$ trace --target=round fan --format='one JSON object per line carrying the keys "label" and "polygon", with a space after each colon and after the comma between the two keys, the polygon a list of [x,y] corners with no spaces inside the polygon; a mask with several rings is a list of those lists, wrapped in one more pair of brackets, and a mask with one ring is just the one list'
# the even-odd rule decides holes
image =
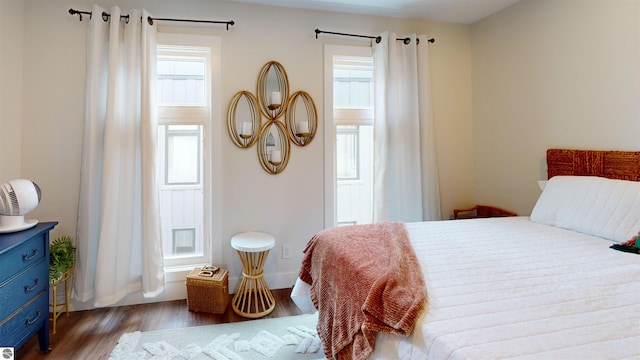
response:
{"label": "round fan", "polygon": [[16,179],[5,182],[0,187],[0,233],[6,233],[24,230],[34,226],[39,222],[36,220],[29,220],[25,221],[24,215],[36,208],[41,199],[41,191],[38,185],[32,181],[24,179]]}

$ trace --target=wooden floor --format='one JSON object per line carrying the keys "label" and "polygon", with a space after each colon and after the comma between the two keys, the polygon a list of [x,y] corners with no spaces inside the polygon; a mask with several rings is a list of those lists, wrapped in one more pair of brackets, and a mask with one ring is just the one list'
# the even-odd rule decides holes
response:
{"label": "wooden floor", "polygon": [[[148,331],[225,323],[245,321],[252,321],[234,314],[230,304],[224,314],[197,313],[189,311],[185,300],[174,301],[89,310],[85,311],[71,312],[68,317],[63,314],[58,320],[56,334],[51,334],[51,351],[45,354],[40,353],[36,335],[16,351],[16,360],[45,359],[49,360],[60,359],[68,360],[83,359],[106,359],[122,334],[135,331]],[[291,289],[271,290],[276,302],[276,306],[272,313],[263,318],[272,318],[298,315],[302,313],[290,298]]]}

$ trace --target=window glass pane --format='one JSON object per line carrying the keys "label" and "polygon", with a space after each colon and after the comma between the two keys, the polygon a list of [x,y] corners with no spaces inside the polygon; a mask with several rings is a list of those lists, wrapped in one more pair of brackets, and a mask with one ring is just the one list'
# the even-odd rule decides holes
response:
{"label": "window glass pane", "polygon": [[160,208],[162,221],[163,243],[164,257],[172,262],[178,261],[189,262],[191,258],[198,259],[204,256],[204,241],[202,233],[204,227],[204,206],[203,187],[201,177],[203,170],[202,153],[203,149],[202,136],[205,127],[201,125],[159,125],[158,129],[159,149],[158,153],[160,174],[164,174],[164,184],[160,191]]}
{"label": "window glass pane", "polygon": [[336,160],[337,176],[338,180],[358,179],[359,175],[358,132],[358,126],[336,126]]}
{"label": "window glass pane", "polygon": [[334,107],[341,108],[371,108],[373,101],[373,71],[371,59],[355,58],[341,58],[333,62],[335,63],[333,75],[334,82],[333,86],[334,96]]}
{"label": "window glass pane", "polygon": [[195,237],[196,231],[192,228],[190,229],[173,229],[173,255],[191,255],[195,254]]}
{"label": "window glass pane", "polygon": [[205,105],[205,58],[165,57],[159,57],[157,68],[158,76],[157,82],[158,92],[158,105],[196,105],[201,106]]}
{"label": "window glass pane", "polygon": [[201,149],[200,140],[200,131],[199,126],[195,125],[184,126],[176,125],[167,126],[166,137],[166,184],[170,185],[181,184],[198,184],[200,172],[200,153]]}
{"label": "window glass pane", "polygon": [[336,129],[336,179],[336,224],[364,224],[372,222],[373,148],[373,126],[369,125],[348,126],[338,125]]}
{"label": "window glass pane", "polygon": [[333,72],[334,114],[339,114],[339,118],[334,118],[336,142],[335,154],[336,184],[335,194],[336,208],[336,224],[340,226],[352,224],[364,224],[372,222],[373,149],[373,82],[373,64],[371,58],[357,57],[334,57]]}

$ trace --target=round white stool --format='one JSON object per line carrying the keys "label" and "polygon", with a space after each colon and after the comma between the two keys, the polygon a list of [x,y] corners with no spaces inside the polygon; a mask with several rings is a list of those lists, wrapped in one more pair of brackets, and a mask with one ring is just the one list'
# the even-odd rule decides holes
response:
{"label": "round white stool", "polygon": [[257,318],[262,317],[272,312],[275,307],[275,300],[268,287],[263,277],[263,267],[270,250],[275,244],[275,240],[273,236],[267,233],[259,232],[248,232],[237,234],[231,238],[231,247],[236,250],[242,264],[243,270],[243,276],[239,288],[232,300],[232,309],[239,315],[250,318]]}

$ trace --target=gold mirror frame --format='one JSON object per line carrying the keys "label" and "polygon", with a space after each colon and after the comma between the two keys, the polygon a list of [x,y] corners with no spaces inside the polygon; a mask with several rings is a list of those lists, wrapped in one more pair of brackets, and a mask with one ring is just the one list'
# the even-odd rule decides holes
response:
{"label": "gold mirror frame", "polygon": [[[258,76],[257,91],[257,96],[261,111],[266,118],[270,120],[278,119],[286,110],[289,97],[289,83],[286,71],[282,65],[276,61],[270,61],[263,66]],[[280,104],[272,105],[272,93],[277,91],[280,95]]]}
{"label": "gold mirror frame", "polygon": [[[318,121],[317,110],[313,100],[307,92],[303,91],[296,91],[291,97],[288,104],[285,118],[288,135],[292,142],[298,146],[306,146],[312,141],[316,133],[318,125]],[[297,109],[297,103],[298,99],[302,99],[305,109],[306,115],[306,119],[296,119]]]}
{"label": "gold mirror frame", "polygon": [[[285,127],[280,121],[272,120],[265,123],[261,129],[258,144],[258,156],[260,163],[265,171],[271,174],[277,174],[281,172],[286,168],[290,155],[290,144]],[[279,151],[280,159],[273,161],[273,150]],[[272,135],[272,129],[276,131],[278,139],[269,136]]]}
{"label": "gold mirror frame", "polygon": [[[228,132],[235,145],[241,148],[250,148],[258,139],[261,126],[261,114],[258,105],[257,98],[251,93],[247,91],[238,91],[233,97],[228,107],[227,120],[227,124]],[[246,133],[243,128],[239,132],[237,126],[237,119],[236,115],[239,103],[244,98],[248,104],[251,118],[251,130],[250,135]],[[244,124],[250,122],[242,122],[242,128]]]}

